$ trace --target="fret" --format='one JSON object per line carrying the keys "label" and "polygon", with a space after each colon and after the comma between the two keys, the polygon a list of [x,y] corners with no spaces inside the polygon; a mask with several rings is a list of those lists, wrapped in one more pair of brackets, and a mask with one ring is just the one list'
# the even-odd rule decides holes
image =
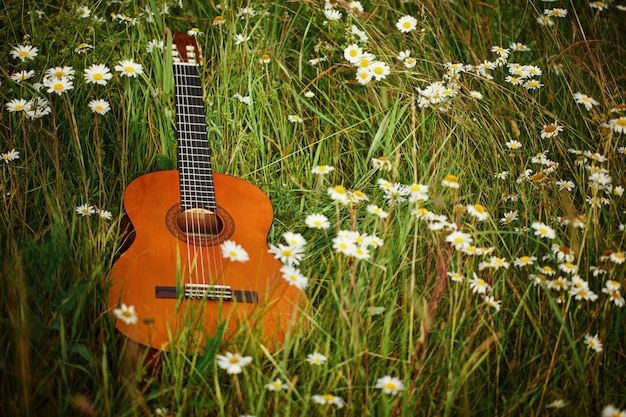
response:
{"label": "fret", "polygon": [[[213,177],[212,173],[194,173],[194,177],[205,177],[210,179],[211,182]],[[181,177],[182,179],[182,174]]]}

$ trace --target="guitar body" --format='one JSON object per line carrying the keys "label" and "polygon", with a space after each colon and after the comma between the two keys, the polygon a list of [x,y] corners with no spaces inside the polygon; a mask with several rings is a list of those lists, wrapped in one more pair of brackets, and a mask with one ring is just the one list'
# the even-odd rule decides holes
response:
{"label": "guitar body", "polygon": [[[281,265],[268,251],[267,234],[272,222],[273,212],[271,204],[262,191],[246,181],[225,175],[214,174],[215,196],[218,203],[217,214],[222,224],[220,232],[211,235],[186,231],[175,220],[181,216],[179,181],[179,171],[159,171],[139,177],[130,184],[124,193],[124,206],[135,233],[135,240],[116,262],[111,273],[112,286],[109,301],[110,308],[116,308],[123,303],[134,307],[138,317],[137,324],[127,324],[118,318],[116,326],[125,336],[143,345],[168,351],[171,342],[188,349],[204,346],[205,338],[215,335],[220,325],[225,325],[224,339],[228,340],[237,335],[245,337],[252,332],[270,351],[279,348],[296,321],[305,300],[303,292],[287,283],[281,276],[279,269]],[[198,294],[190,297],[185,295],[185,286],[189,283],[230,288],[240,296],[229,299]],[[232,261],[223,257],[220,245],[225,240],[235,241],[247,251],[250,259],[246,262]]]}

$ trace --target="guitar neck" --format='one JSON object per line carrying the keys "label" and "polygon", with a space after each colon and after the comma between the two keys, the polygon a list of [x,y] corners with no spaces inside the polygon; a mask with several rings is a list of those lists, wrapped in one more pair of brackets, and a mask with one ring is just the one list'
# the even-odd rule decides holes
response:
{"label": "guitar neck", "polygon": [[210,149],[208,143],[202,87],[198,67],[193,63],[174,63],[174,75],[176,98],[176,115],[178,146],[178,165],[180,177],[180,184],[181,206],[183,210],[194,208],[203,208],[214,212],[216,208]]}

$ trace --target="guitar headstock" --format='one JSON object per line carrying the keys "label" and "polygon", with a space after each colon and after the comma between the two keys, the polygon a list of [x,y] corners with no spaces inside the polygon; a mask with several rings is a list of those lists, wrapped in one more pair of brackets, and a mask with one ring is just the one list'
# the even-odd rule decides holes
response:
{"label": "guitar headstock", "polygon": [[202,65],[202,61],[203,61],[201,49],[195,37],[194,37],[182,32],[174,32],[172,35],[172,57],[174,63],[186,63],[198,65]]}

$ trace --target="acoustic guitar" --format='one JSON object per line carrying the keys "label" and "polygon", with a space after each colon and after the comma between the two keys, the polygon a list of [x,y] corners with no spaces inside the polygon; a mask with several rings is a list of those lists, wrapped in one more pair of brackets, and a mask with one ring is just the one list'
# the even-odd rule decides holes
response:
{"label": "acoustic guitar", "polygon": [[[307,301],[303,292],[285,281],[279,271],[281,264],[268,252],[267,235],[273,219],[273,211],[270,201],[262,191],[248,182],[231,176],[213,173],[207,135],[202,86],[198,66],[202,59],[195,38],[182,33],[175,33],[172,40],[178,150],[178,170],[160,171],[140,176],[129,184],[123,196],[124,207],[133,229],[135,237],[128,249],[115,262],[111,275],[110,308],[114,309],[123,304],[134,306],[138,321],[131,325],[118,318],[116,326],[125,336],[143,345],[167,351],[174,342],[189,347],[201,347],[222,328],[225,341],[237,334],[255,337],[271,351],[281,347]],[[250,259],[244,263],[223,258],[220,244],[230,239],[243,247]]]}

